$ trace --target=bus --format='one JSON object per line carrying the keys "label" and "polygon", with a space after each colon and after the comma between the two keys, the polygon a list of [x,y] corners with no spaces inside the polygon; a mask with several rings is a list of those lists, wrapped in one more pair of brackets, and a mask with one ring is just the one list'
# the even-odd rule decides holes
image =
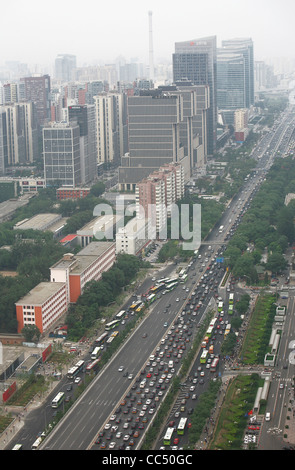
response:
{"label": "bus", "polygon": [[178,282],[179,280],[179,278],[173,278],[171,279],[170,277],[169,281],[166,282],[166,285],[168,285],[172,283]]}
{"label": "bus", "polygon": [[228,335],[231,329],[231,324],[227,324],[226,327],[224,335],[226,335],[224,336]]}
{"label": "bus", "polygon": [[139,313],[144,309],[145,305],[143,302],[140,302],[140,306],[139,304],[135,311],[138,313]]}
{"label": "bus", "polygon": [[156,294],[150,294],[146,299],[146,303],[149,305],[155,301],[157,299]]}
{"label": "bus", "polygon": [[210,324],[206,332],[206,336],[209,338],[211,337],[213,330],[214,327],[211,325]]}
{"label": "bus", "polygon": [[206,364],[206,360],[208,355],[208,350],[206,349],[204,349],[201,355],[200,359],[200,363],[204,364],[205,362]]}
{"label": "bus", "polygon": [[95,340],[95,345],[100,346],[104,343],[108,336],[108,334],[109,333],[105,332]]}
{"label": "bus", "polygon": [[180,283],[185,283],[187,280],[188,276],[189,275],[185,274],[180,278]]}
{"label": "bus", "polygon": [[42,441],[42,438],[40,437],[38,437],[36,441],[33,443],[31,448],[32,450],[36,450],[40,445]]}
{"label": "bus", "polygon": [[219,358],[217,357],[215,357],[212,362],[210,367],[210,371],[212,372],[216,372],[217,367],[219,362]]}
{"label": "bus", "polygon": [[150,289],[150,293],[155,294],[159,292],[164,289],[165,289],[165,283],[160,283],[162,284],[158,284],[154,286]]}
{"label": "bus", "polygon": [[228,314],[231,315],[233,314],[233,305],[229,305]]}
{"label": "bus", "polygon": [[218,304],[218,311],[219,313],[223,311],[223,303],[221,300]]}
{"label": "bus", "polygon": [[164,436],[163,440],[163,444],[169,446],[171,445],[171,442],[174,431],[174,428],[172,427],[168,427]]}
{"label": "bus", "polygon": [[98,345],[92,352],[91,355],[91,360],[93,360],[97,359],[100,353],[101,349]]}
{"label": "bus", "polygon": [[91,374],[92,372],[96,372],[99,366],[99,364],[101,360],[101,358],[99,358],[89,363],[86,367],[86,374]]}
{"label": "bus", "polygon": [[177,428],[177,434],[179,435],[183,435],[184,433],[187,421],[187,418],[186,417],[182,417],[180,420],[180,421]]}
{"label": "bus", "polygon": [[141,301],[137,301],[133,303],[129,308],[129,309],[134,311],[135,310],[139,307],[138,306],[143,302]]}
{"label": "bus", "polygon": [[234,293],[230,293],[229,296],[229,304],[233,304],[234,302]]}
{"label": "bus", "polygon": [[118,320],[114,320],[110,322],[105,325],[105,330],[108,331],[116,327],[120,322],[120,320],[116,319]]}
{"label": "bus", "polygon": [[222,233],[224,228],[224,227],[222,224],[219,228],[219,233]]}
{"label": "bus", "polygon": [[58,408],[65,398],[65,393],[63,392],[59,392],[52,401],[51,405],[53,409],[54,408]]}
{"label": "bus", "polygon": [[79,360],[73,367],[68,370],[67,375],[66,375],[68,379],[73,379],[84,367],[84,363],[86,363],[82,360]]}
{"label": "bus", "polygon": [[11,449],[14,450],[22,450],[22,444],[15,444],[13,448]]}
{"label": "bus", "polygon": [[176,288],[178,284],[178,280],[177,282],[173,282],[169,284],[166,286],[166,290],[169,292]]}
{"label": "bus", "polygon": [[169,282],[171,280],[168,278],[163,278],[161,279],[160,279],[156,281],[156,285],[159,285],[160,284]]}
{"label": "bus", "polygon": [[125,310],[121,310],[120,312],[116,314],[115,318],[119,319],[123,319],[121,318],[125,315],[126,311]]}
{"label": "bus", "polygon": [[179,273],[178,275],[180,279],[185,273],[186,275],[186,268],[183,268]]}

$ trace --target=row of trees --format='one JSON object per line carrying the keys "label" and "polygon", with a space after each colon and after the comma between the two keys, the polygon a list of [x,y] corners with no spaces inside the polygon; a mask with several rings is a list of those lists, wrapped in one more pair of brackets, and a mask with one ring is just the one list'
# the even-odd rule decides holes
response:
{"label": "row of trees", "polygon": [[[283,271],[287,264],[283,255],[288,245],[293,243],[295,235],[294,227],[295,205],[293,202],[285,207],[285,197],[295,186],[295,161],[290,158],[286,158],[277,160],[272,167],[265,181],[251,203],[251,207],[246,213],[235,234],[230,241],[225,253],[226,261],[234,276],[239,277],[246,276],[250,283],[258,283],[258,277],[256,266],[260,265],[274,273]],[[267,254],[267,262],[261,262],[263,252]]]}

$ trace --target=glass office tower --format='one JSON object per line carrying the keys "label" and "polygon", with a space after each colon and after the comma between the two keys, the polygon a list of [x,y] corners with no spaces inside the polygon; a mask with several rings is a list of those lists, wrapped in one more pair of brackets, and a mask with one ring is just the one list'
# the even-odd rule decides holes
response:
{"label": "glass office tower", "polygon": [[207,147],[208,155],[213,155],[216,148],[217,128],[217,71],[216,48],[216,36],[182,42],[175,43],[175,52],[173,55],[173,77],[174,83],[184,80],[188,80],[194,85],[209,85],[210,95],[210,106],[208,112]]}

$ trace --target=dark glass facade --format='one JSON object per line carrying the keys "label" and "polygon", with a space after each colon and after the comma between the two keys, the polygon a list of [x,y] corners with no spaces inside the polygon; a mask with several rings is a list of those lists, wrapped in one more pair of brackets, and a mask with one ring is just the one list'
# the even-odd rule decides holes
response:
{"label": "dark glass facade", "polygon": [[173,55],[173,77],[174,83],[178,82],[182,80],[187,80],[191,81],[193,85],[209,85],[210,95],[210,106],[208,112],[207,147],[207,151],[209,155],[213,154],[216,148],[217,128],[217,73],[216,50],[216,36],[206,38],[182,42],[175,44],[175,52]]}

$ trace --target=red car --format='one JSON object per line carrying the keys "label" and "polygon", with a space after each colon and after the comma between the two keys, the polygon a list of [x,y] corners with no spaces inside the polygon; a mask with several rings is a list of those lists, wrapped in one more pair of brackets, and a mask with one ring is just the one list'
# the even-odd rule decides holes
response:
{"label": "red car", "polygon": [[177,445],[179,442],[179,438],[175,438],[173,442],[174,445]]}

